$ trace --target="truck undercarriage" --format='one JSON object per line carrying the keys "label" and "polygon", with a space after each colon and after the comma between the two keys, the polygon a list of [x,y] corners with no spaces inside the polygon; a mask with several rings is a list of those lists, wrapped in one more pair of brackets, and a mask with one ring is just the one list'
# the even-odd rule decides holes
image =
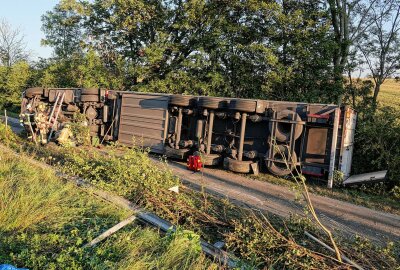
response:
{"label": "truck undercarriage", "polygon": [[148,147],[152,152],[162,154],[172,158],[185,160],[191,155],[200,156],[203,164],[207,166],[223,165],[225,169],[240,173],[256,173],[266,171],[278,176],[284,176],[299,172],[305,175],[328,180],[328,186],[332,187],[333,179],[339,175],[345,180],[350,174],[356,118],[356,113],[353,109],[330,104],[317,104],[264,100],[240,99],[216,97],[142,93],[91,88],[37,88],[28,88],[24,93],[21,106],[21,118],[27,131],[32,139],[45,143],[59,137],[72,120],[75,113],[83,114],[82,124],[88,127],[91,137],[98,138],[102,141],[117,141],[123,144]]}

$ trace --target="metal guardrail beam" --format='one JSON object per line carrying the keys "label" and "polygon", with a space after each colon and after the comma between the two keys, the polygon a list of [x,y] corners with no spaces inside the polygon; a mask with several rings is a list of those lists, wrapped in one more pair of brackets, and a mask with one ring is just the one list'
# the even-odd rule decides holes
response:
{"label": "metal guardrail beam", "polygon": [[[97,196],[104,200],[114,204],[122,208],[132,211],[137,218],[148,224],[158,228],[164,232],[171,231],[176,232],[176,227],[169,222],[144,209],[124,198],[120,196],[112,194],[97,188],[81,177],[71,176],[63,173],[57,170],[53,167],[26,156],[24,158],[31,163],[44,169],[55,171],[57,177],[61,177],[71,182]],[[203,252],[207,255],[213,258],[221,264],[230,268],[236,268],[238,265],[239,259],[228,253],[210,244],[203,240],[201,240],[201,247]],[[12,150],[0,144],[0,149],[4,150],[17,157],[20,158],[18,154]]]}

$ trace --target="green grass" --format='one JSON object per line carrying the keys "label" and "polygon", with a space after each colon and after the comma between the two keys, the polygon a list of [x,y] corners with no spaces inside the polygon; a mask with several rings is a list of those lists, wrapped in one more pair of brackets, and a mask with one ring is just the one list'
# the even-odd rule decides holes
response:
{"label": "green grass", "polygon": [[[313,268],[322,269],[340,267],[331,257],[320,256],[319,253],[327,254],[326,250],[304,237],[304,230],[310,231],[328,243],[327,237],[309,219],[296,217],[284,220],[270,215],[267,220],[247,209],[244,209],[230,203],[226,200],[221,200],[203,192],[195,192],[181,186],[179,195],[167,190],[173,185],[180,184],[179,180],[171,173],[167,166],[156,166],[149,158],[146,152],[137,148],[129,149],[112,146],[106,149],[107,154],[102,154],[90,148],[62,148],[55,146],[39,147],[13,136],[6,137],[11,148],[48,163],[69,174],[80,175],[97,187],[120,195],[168,220],[180,228],[193,231],[212,243],[221,240],[226,242],[228,249],[249,265],[261,268],[270,266],[278,269],[285,268]],[[139,269],[149,265],[149,269],[162,269],[165,264],[169,268],[200,269],[210,266],[200,257],[193,262],[191,254],[196,254],[196,245],[189,244],[195,249],[190,254],[178,255],[192,248],[182,248],[178,246],[177,251],[170,245],[173,238],[168,236],[158,243],[163,246],[162,252],[155,248],[146,249],[145,253],[130,249],[121,249],[125,245],[115,246],[120,241],[124,242],[125,233],[130,231],[124,231],[100,245],[92,259],[96,262],[98,256],[108,263],[106,268],[117,269]],[[337,237],[342,251],[358,263],[375,268],[383,264],[391,268],[399,264],[399,258],[395,255],[399,247],[400,243],[393,243],[387,248],[381,248],[368,244],[359,245],[350,240]],[[92,258],[93,254],[77,249],[80,258]],[[76,249],[69,249],[65,256],[74,256]],[[188,258],[188,260],[172,259],[176,262],[166,260],[170,258],[183,258]],[[131,252],[140,254],[141,258],[132,256]],[[134,236],[129,236],[134,245]],[[2,132],[0,123],[0,142]],[[40,244],[42,236],[37,237]],[[290,267],[286,263],[290,261]]]}
{"label": "green grass", "polygon": [[27,267],[31,269],[216,269],[217,265],[211,262],[202,255],[198,237],[188,237],[192,234],[179,230],[162,238],[156,230],[137,226],[131,226],[115,234],[104,242],[93,248],[83,248],[83,244],[88,242],[105,230],[114,225],[129,214],[83,192],[73,185],[56,177],[52,171],[42,169],[33,165],[24,157],[16,158],[0,149],[0,262],[13,264],[22,267]]}

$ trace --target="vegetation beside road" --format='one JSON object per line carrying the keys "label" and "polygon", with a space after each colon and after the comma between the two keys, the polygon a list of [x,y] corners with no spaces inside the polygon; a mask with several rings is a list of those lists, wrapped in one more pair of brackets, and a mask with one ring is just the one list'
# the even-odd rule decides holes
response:
{"label": "vegetation beside road", "polygon": [[[183,228],[191,230],[212,242],[220,240],[225,242],[229,251],[233,252],[245,261],[249,265],[256,267],[273,266],[279,268],[313,267],[318,268],[342,268],[328,252],[304,236],[304,229],[310,231],[328,243],[325,235],[318,230],[310,220],[297,217],[284,220],[271,216],[266,219],[261,215],[235,206],[224,200],[220,200],[204,193],[191,191],[181,186],[179,195],[167,189],[180,183],[167,168],[156,167],[149,159],[146,151],[142,149],[123,149],[124,155],[116,154],[119,149],[116,145],[109,148],[106,155],[100,154],[95,151],[91,153],[86,149],[62,148],[54,146],[44,147],[38,147],[15,138],[16,142],[9,145],[22,154],[26,153],[38,159],[46,162],[67,173],[82,176],[98,187],[119,194],[136,203],[156,213],[160,216]],[[387,247],[379,248],[358,238],[355,243],[347,239],[342,239],[338,236],[339,247],[346,255],[361,264],[370,267],[376,267],[383,265],[392,268],[399,264],[398,249],[400,243],[390,243]]]}
{"label": "vegetation beside road", "polygon": [[87,243],[107,229],[113,226],[129,214],[82,191],[72,184],[56,177],[53,172],[31,164],[20,152],[20,157],[14,157],[0,148],[0,192],[1,196],[0,211],[0,261],[31,269],[171,269],[177,267],[184,269],[216,269],[217,265],[212,263],[202,255],[199,240],[180,230],[175,234],[170,234],[163,237],[155,230],[150,228],[143,228],[137,225],[129,226],[92,248],[82,246]]}

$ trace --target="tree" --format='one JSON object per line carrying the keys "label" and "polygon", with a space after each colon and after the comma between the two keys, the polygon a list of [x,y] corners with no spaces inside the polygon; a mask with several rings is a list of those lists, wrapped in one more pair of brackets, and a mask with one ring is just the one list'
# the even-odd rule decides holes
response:
{"label": "tree", "polygon": [[[334,68],[334,72],[336,87],[343,88],[343,75],[346,70],[350,77],[355,68],[359,66],[360,62],[357,54],[358,50],[356,43],[373,24],[374,23],[370,16],[371,11],[378,0],[371,0],[367,1],[363,0],[327,0],[332,26],[332,38],[335,43],[334,50],[332,56],[332,61]],[[342,95],[339,100],[341,103]]]}
{"label": "tree", "polygon": [[[80,46],[85,54],[90,50],[96,53],[107,70],[122,82],[122,89],[179,93],[318,102],[338,102],[343,94],[343,74],[347,62],[352,40],[368,27],[365,14],[355,12],[369,8],[360,0],[320,1],[309,1],[283,0],[279,1],[259,0],[242,1],[238,0],[211,1],[205,0],[126,0],[92,1],[64,0],[46,17],[65,18],[65,13],[74,18],[71,28],[81,27]],[[57,37],[63,37],[65,25],[56,22],[44,25],[45,28],[53,27]],[[66,35],[67,42],[75,43],[75,36]],[[64,42],[55,42],[52,46],[56,46]]]}
{"label": "tree", "polygon": [[386,79],[400,70],[400,1],[396,0],[380,0],[374,2],[369,15],[372,24],[357,41],[357,47],[363,56],[370,71],[375,84],[373,96],[373,103],[376,103],[381,86]]}
{"label": "tree", "polygon": [[60,2],[62,3],[56,5],[52,11],[48,11],[45,15],[42,16],[42,30],[44,33],[46,38],[42,40],[42,44],[53,47],[55,55],[59,58],[64,59],[70,57],[74,54],[78,53],[82,53],[82,48],[84,36],[82,32],[81,16],[78,14],[71,8],[66,7],[62,5],[64,1]]}
{"label": "tree", "polygon": [[26,49],[26,44],[24,40],[24,36],[21,31],[21,30],[17,28],[13,28],[11,24],[4,19],[0,20],[0,63],[5,66],[10,67],[15,63],[19,62],[17,61],[28,60],[29,54]]}
{"label": "tree", "polygon": [[[335,52],[335,43],[331,36],[331,30],[330,19],[328,11],[316,1],[306,1],[284,0],[273,16],[273,23],[268,23],[264,28],[268,28],[272,31],[272,38],[275,48],[275,54],[279,57],[277,67],[279,67],[273,80],[276,82],[272,84],[272,93],[272,99],[316,102],[336,102],[342,90],[334,84],[334,70],[332,67],[332,56]],[[271,30],[271,25],[274,26]]]}

